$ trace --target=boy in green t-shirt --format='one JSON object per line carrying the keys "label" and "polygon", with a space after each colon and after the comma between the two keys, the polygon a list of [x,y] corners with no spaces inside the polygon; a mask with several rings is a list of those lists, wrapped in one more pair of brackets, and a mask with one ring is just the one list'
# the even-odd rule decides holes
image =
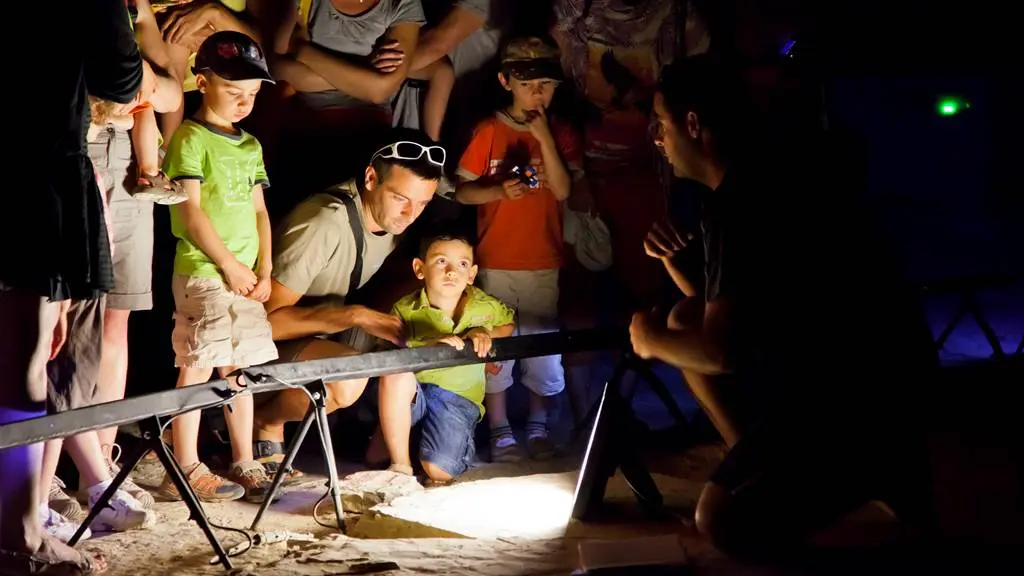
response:
{"label": "boy in green t-shirt", "polygon": [[[419,460],[428,478],[428,485],[445,484],[462,474],[470,466],[474,453],[474,429],[484,412],[483,403],[486,385],[485,364],[463,366],[384,376],[380,378],[379,393],[393,401],[380,401],[381,431],[390,455],[392,471],[412,474],[409,444],[411,426],[418,423],[422,425]],[[461,350],[470,341],[476,354],[483,358],[491,350],[492,339],[510,336],[515,328],[513,311],[503,303],[473,286],[477,272],[471,243],[462,236],[440,235],[426,238],[422,244],[419,257],[413,260],[414,273],[425,283],[422,289],[399,300],[391,312],[403,319],[405,346],[412,347],[446,344]],[[411,410],[386,408],[411,405]]]}
{"label": "boy in green t-shirt", "polygon": [[[194,117],[184,122],[170,139],[163,169],[169,179],[183,183],[189,199],[171,208],[171,228],[178,241],[174,265],[173,291],[176,311],[172,341],[179,373],[178,388],[208,381],[215,367],[223,377],[240,368],[262,364],[278,358],[263,304],[269,296],[271,283],[271,228],[262,190],[269,185],[258,140],[234,125],[250,113],[262,82],[272,82],[261,47],[245,34],[225,31],[212,34],[199,49],[194,70],[204,102]],[[182,415],[173,420],[173,444],[175,455],[199,498],[204,501],[225,501],[244,497],[249,502],[263,502],[271,483],[262,465],[254,460],[252,450],[253,410],[252,395],[237,396],[225,414],[232,446],[232,463],[227,480],[213,473],[198,457],[199,410]],[[165,477],[158,494],[168,499],[181,499],[174,485]]]}

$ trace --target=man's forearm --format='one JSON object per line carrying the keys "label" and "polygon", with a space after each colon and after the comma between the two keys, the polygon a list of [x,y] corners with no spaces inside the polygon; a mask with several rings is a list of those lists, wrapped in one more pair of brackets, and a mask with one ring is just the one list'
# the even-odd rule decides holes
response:
{"label": "man's forearm", "polygon": [[356,327],[357,307],[351,306],[332,307],[328,306],[307,307],[297,306],[281,307],[267,315],[272,328],[273,340],[278,341],[339,333],[349,328]]}
{"label": "man's forearm", "polygon": [[702,374],[715,375],[726,372],[723,360],[723,356],[715,347],[708,344],[707,340],[699,329],[680,330],[672,330],[665,328],[657,331],[649,336],[650,347],[654,357],[675,367],[681,369],[691,370]]}

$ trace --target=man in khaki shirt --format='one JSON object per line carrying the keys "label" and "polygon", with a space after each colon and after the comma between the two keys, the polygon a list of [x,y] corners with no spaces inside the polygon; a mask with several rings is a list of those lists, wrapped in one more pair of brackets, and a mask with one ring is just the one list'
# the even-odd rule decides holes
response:
{"label": "man in khaki shirt", "polygon": [[[401,234],[416,220],[433,197],[443,170],[445,151],[417,131],[395,130],[390,144],[375,152],[361,177],[352,179],[305,200],[283,221],[274,240],[272,293],[265,305],[282,363],[351,355],[369,351],[377,338],[399,344],[402,324],[398,318],[360,305],[345,304],[346,297],[372,277],[395,247],[395,236]],[[276,473],[284,452],[284,423],[303,419],[310,404],[304,391],[295,389],[278,392],[256,400],[254,453],[270,474]],[[368,379],[328,382],[327,412],[352,405],[362,394]],[[295,480],[300,473],[292,471],[287,480]]]}

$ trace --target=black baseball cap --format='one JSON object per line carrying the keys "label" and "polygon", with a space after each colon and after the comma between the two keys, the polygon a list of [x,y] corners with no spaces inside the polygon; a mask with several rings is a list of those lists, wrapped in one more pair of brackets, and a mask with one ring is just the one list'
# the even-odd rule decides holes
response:
{"label": "black baseball cap", "polygon": [[192,73],[197,74],[207,70],[228,80],[244,80],[257,79],[274,83],[274,79],[270,74],[263,50],[257,42],[247,35],[236,31],[220,31],[210,35],[201,45],[197,53]]}
{"label": "black baseball cap", "polygon": [[559,57],[559,50],[554,44],[540,37],[521,37],[512,39],[503,50],[501,61],[502,70],[514,78],[524,81],[544,78],[556,80],[562,80],[564,76]]}

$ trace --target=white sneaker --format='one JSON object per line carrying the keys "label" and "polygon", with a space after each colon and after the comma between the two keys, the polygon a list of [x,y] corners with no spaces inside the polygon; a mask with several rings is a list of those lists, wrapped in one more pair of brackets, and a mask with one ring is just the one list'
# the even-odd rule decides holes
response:
{"label": "white sneaker", "polygon": [[[70,540],[80,527],[80,524],[72,522],[58,513],[50,509],[48,505],[40,505],[38,513],[44,529],[49,534],[66,544]],[[91,530],[86,527],[81,540],[89,539],[91,536]]]}
{"label": "white sneaker", "polygon": [[[123,490],[117,490],[108,502],[106,507],[99,513],[90,527],[99,531],[114,531],[119,532],[133,529],[150,527],[155,524],[157,516],[154,511],[146,509],[139,501]],[[105,482],[89,488],[89,507],[93,508],[109,484]]]}
{"label": "white sneaker", "polygon": [[[153,496],[147,491],[136,484],[130,474],[121,485],[120,489],[128,493],[138,501],[146,510],[151,510],[155,503]],[[111,448],[110,456],[104,456],[105,460],[111,479],[117,476],[120,472],[120,468],[117,464],[121,451],[119,445],[113,444]],[[89,489],[80,481],[76,497],[78,502],[85,504],[89,502]],[[51,488],[51,503],[53,498],[53,493]]]}

